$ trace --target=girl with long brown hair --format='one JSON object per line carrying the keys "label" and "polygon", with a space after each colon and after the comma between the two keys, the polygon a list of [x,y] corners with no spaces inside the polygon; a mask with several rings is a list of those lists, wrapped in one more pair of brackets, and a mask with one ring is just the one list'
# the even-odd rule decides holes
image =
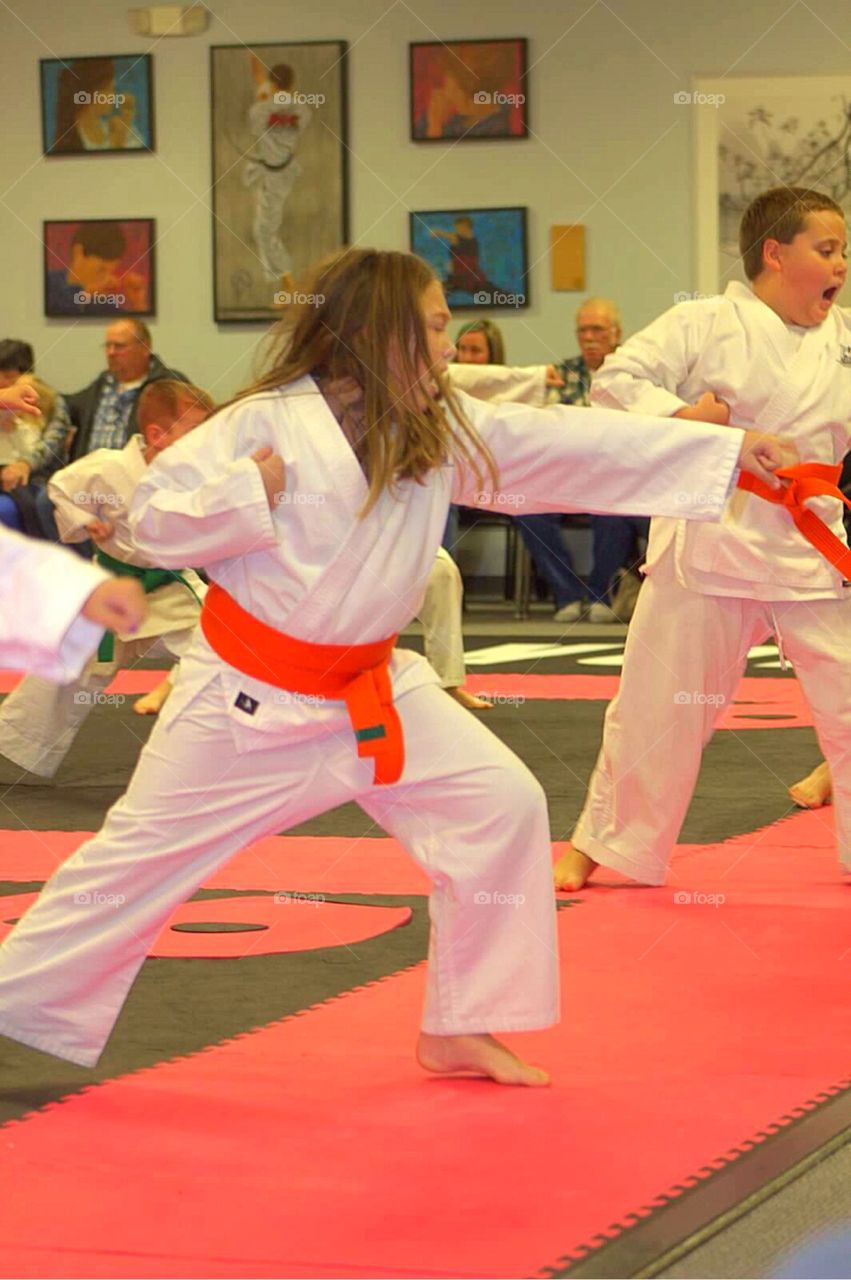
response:
{"label": "girl with long brown hair", "polygon": [[322,264],[278,332],[267,373],[249,390],[153,463],[139,487],[130,518],[136,543],[164,567],[205,566],[210,579],[199,635],[129,785],[101,831],[62,866],[0,951],[0,1031],[85,1066],[95,1064],[152,940],[175,907],[243,846],[352,799],[401,842],[432,878],[430,959],[418,1062],[439,1073],[473,1072],[508,1084],[543,1085],[549,1078],[497,1041],[491,1033],[541,1028],[558,1019],[557,953],[547,810],[542,788],[505,746],[436,686],[434,673],[419,655],[393,648],[397,632],[413,617],[440,541],[450,500],[499,509],[505,501],[541,509],[586,508],[719,516],[739,462],[764,477],[789,458],[776,441],[728,428],[699,426],[590,410],[487,405],[446,389],[444,372],[454,352],[443,290],[424,262],[408,254],[351,249]]}

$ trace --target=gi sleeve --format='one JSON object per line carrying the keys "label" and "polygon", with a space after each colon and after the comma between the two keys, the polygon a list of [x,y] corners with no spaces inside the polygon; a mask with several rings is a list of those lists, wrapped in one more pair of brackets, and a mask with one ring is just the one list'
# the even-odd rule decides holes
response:
{"label": "gi sleeve", "polygon": [[89,596],[109,575],[76,555],[47,543],[23,537],[0,527],[0,661],[6,667],[23,669],[49,680],[67,682],[77,677],[98,646],[104,630],[79,614]]}
{"label": "gi sleeve", "polygon": [[249,455],[257,449],[246,445],[244,456],[239,456],[240,436],[232,417],[217,415],[168,448],[151,463],[133,496],[129,512],[129,523],[134,544],[159,567],[179,569],[189,564],[198,568],[224,559],[269,549],[276,544],[275,527],[259,467]]}
{"label": "gi sleeve", "polygon": [[686,302],[669,310],[606,357],[601,368],[593,375],[590,398],[593,405],[660,417],[672,416],[688,404],[677,392],[690,373],[700,351],[702,338],[710,326],[714,310],[699,302]]}
{"label": "gi sleeve", "polygon": [[466,363],[454,363],[449,365],[447,375],[452,386],[478,399],[493,402],[518,402],[543,407],[546,403],[546,385],[547,365],[520,367]]}
{"label": "gi sleeve", "polygon": [[458,393],[465,412],[496,460],[499,473],[498,487],[477,483],[469,468],[456,467],[451,501],[513,515],[565,511],[676,517],[717,521],[737,477],[743,431],[731,427],[664,419],[595,408],[554,406],[541,410],[512,405],[490,406]]}
{"label": "gi sleeve", "polygon": [[77,542],[87,540],[86,526],[96,519],[109,517],[109,511],[103,511],[104,495],[98,491],[104,488],[99,463],[100,455],[113,451],[97,450],[53,474],[48,481],[47,489],[49,497],[54,506],[57,528],[63,542]]}

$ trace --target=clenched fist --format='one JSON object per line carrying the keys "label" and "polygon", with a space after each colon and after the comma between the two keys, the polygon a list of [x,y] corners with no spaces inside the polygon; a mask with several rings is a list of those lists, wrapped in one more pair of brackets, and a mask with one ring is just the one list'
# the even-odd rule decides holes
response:
{"label": "clenched fist", "polygon": [[268,446],[264,446],[251,455],[251,459],[258,465],[269,505],[272,510],[279,503],[281,494],[285,491],[285,468],[282,458],[278,455]]}
{"label": "clenched fist", "polygon": [[98,586],[87,599],[81,611],[82,616],[107,630],[133,633],[137,631],[147,612],[145,596],[140,584],[135,578],[110,578]]}
{"label": "clenched fist", "polygon": [[702,421],[719,425],[728,425],[730,418],[730,409],[728,404],[710,392],[705,392],[693,405],[685,407],[672,416],[678,418],[688,420]]}

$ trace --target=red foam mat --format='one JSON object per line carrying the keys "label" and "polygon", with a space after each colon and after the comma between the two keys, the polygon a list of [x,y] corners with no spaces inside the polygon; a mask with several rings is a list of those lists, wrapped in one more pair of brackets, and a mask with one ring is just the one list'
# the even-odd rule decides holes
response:
{"label": "red foam mat", "polygon": [[425,975],[422,966],[192,1056],[108,1082],[4,1128],[8,1170],[0,1243],[2,1275],[105,1276],[381,1276],[531,1276],[671,1196],[841,1084],[849,1072],[850,886],[840,879],[825,825],[804,814],[772,828],[713,847],[685,847],[667,888],[600,887],[559,915],[564,975],[564,1020],[558,1029],[517,1039],[519,1048],[554,1071],[551,1090],[509,1091],[483,1082],[430,1080],[411,1060]]}
{"label": "red foam mat", "polygon": [[[735,701],[724,710],[718,725],[720,729],[751,729],[771,727],[796,727],[812,725],[812,717],[797,680],[786,677],[744,677],[737,690]],[[471,692],[505,701],[550,700],[595,700],[608,701],[616,694],[619,682],[618,675],[470,674],[464,683]],[[161,682],[164,671],[121,670],[109,687],[109,692],[131,696],[149,692]],[[0,671],[0,693],[10,692],[20,678],[19,673]],[[699,696],[695,691],[684,690],[683,695],[690,698]]]}
{"label": "red foam mat", "polygon": [[[208,881],[204,887],[335,894],[354,893],[409,895],[429,893],[430,881],[395,839],[384,837],[343,837],[271,836],[239,852]],[[4,831],[0,862],[0,879],[20,882],[45,879],[92,834],[76,831]],[[827,850],[834,847],[832,807],[796,813],[770,827],[772,847]],[[725,859],[731,866],[760,848],[765,838],[764,830],[735,836],[719,846],[714,865]],[[679,845],[672,868],[672,883],[676,884],[681,865],[705,852],[706,845]],[[766,867],[763,890],[771,883],[774,865]],[[776,865],[785,888],[787,868],[780,862]],[[554,858],[565,849],[565,842],[553,843]],[[615,884],[621,879],[613,873],[608,878]]]}

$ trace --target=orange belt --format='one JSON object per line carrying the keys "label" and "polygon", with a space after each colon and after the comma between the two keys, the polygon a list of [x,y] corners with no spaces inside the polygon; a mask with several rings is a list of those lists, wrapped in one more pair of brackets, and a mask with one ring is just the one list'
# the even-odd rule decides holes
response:
{"label": "orange belt", "polygon": [[201,613],[201,627],[213,650],[230,665],[245,674],[288,691],[310,695],[318,695],[345,702],[358,746],[358,756],[375,758],[375,785],[396,783],[404,768],[404,745],[401,723],[393,705],[389,661],[397,636],[367,645],[322,645],[293,638],[265,624],[243,609],[223,588],[211,582]]}
{"label": "orange belt", "polygon": [[842,465],[807,463],[779,469],[774,473],[778,478],[790,481],[788,485],[778,489],[772,489],[764,482],[749,473],[741,472],[737,486],[766,500],[786,507],[799,531],[842,575],[845,580],[851,579],[851,550],[830,529],[818,515],[804,506],[806,499],[819,496],[827,496],[839,499],[851,510],[851,502],[837,487]]}

